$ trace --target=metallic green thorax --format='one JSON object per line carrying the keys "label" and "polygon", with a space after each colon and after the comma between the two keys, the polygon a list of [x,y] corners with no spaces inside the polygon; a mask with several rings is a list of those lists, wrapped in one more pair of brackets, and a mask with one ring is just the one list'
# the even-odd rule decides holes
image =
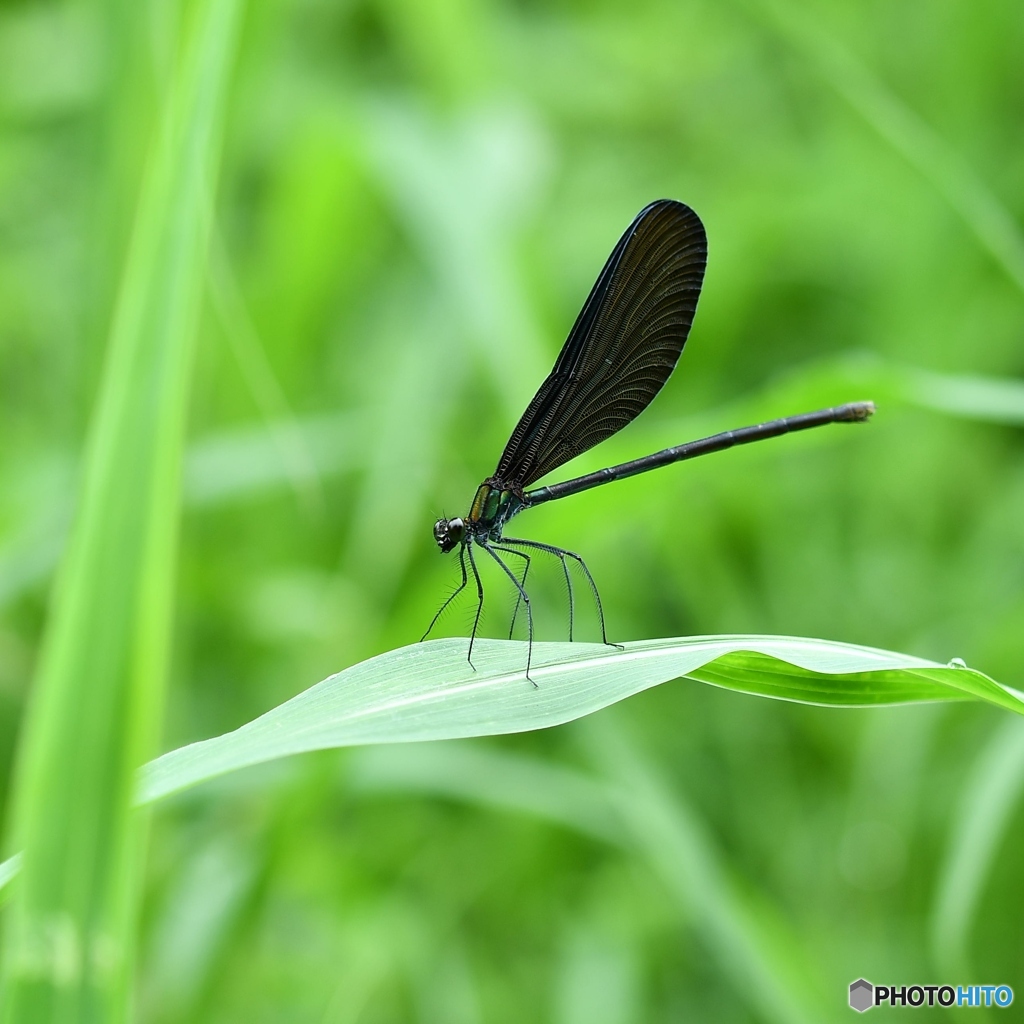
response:
{"label": "metallic green thorax", "polygon": [[525,502],[511,491],[495,486],[496,481],[492,479],[481,484],[476,493],[466,520],[466,527],[471,534],[485,534],[496,539],[500,536],[503,525],[525,506]]}
{"label": "metallic green thorax", "polygon": [[479,486],[466,519],[460,517],[438,519],[434,526],[434,538],[442,552],[446,553],[461,545],[463,551],[474,542],[485,544],[489,541],[495,542],[501,539],[504,524],[529,504],[527,497],[502,487],[499,481],[491,477]]}

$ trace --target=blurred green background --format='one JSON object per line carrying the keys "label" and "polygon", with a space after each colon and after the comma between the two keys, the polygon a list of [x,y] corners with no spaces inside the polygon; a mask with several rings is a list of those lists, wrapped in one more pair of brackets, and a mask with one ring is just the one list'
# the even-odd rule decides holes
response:
{"label": "blurred green background", "polygon": [[[234,728],[332,672],[418,638],[459,573],[430,538],[435,517],[462,513],[546,371],[615,240],[642,205],[664,195],[692,204],[708,227],[710,264],[694,328],[676,375],[640,421],[560,474],[565,477],[732,426],[846,400],[875,397],[880,411],[871,426],[782,439],[600,489],[524,515],[516,532],[582,551],[600,586],[612,639],[750,632],[820,636],[966,662],[1013,686],[1024,686],[1024,449],[1018,424],[1024,423],[1024,258],[1021,216],[1024,19],[1013,1],[585,3],[482,0],[265,0],[246,11],[232,81],[191,411],[172,676],[161,750]],[[1013,984],[1024,999],[1024,887],[1019,870],[1024,731],[994,709],[963,705],[847,712],[785,705],[678,681],[568,728],[499,740],[313,755],[202,787],[157,810],[149,851],[137,985],[138,1021],[584,1022],[839,1019],[850,981]],[[176,14],[172,3],[6,2],[0,11],[0,763],[7,780],[51,588],[74,507],[77,471]],[[588,799],[649,809],[646,842],[629,841],[587,817]],[[564,639],[567,613],[557,570],[536,580],[539,637]],[[507,629],[508,593],[491,576],[488,635]],[[443,620],[441,633],[465,634],[473,613],[468,600]],[[595,638],[594,614],[581,600],[582,635]]]}

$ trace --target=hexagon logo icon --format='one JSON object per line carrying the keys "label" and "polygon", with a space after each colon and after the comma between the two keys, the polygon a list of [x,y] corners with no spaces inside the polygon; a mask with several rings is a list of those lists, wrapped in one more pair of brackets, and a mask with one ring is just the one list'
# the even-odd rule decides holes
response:
{"label": "hexagon logo icon", "polygon": [[871,1008],[873,1004],[874,986],[865,979],[861,978],[850,984],[849,989],[849,1006],[859,1012],[864,1012]]}

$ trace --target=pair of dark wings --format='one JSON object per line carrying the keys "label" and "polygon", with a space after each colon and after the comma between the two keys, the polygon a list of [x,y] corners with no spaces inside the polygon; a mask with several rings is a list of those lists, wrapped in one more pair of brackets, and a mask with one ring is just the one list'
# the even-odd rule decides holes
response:
{"label": "pair of dark wings", "polygon": [[654,398],[673,371],[685,343],[694,316],[706,264],[707,246],[704,228],[694,211],[676,200],[659,200],[644,208],[621,237],[600,274],[569,335],[552,370],[525,411],[508,442],[491,481],[505,489],[522,490],[552,470],[606,439],[633,420]]}

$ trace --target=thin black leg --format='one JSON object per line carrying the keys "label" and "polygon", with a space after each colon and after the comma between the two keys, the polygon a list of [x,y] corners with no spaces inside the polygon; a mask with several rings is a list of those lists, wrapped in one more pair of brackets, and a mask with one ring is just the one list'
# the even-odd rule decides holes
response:
{"label": "thin black leg", "polygon": [[567,593],[569,613],[569,625],[568,636],[570,644],[574,639],[574,593],[570,575],[565,557],[560,554],[559,558],[563,571],[563,573],[567,588]]}
{"label": "thin black leg", "polygon": [[531,603],[528,595],[513,572],[496,553],[497,549],[509,553],[518,553],[511,549],[498,545],[493,546],[483,542],[481,545],[499,565],[513,583],[526,607],[528,620],[528,652],[526,672],[526,677],[536,688],[537,684],[532,679],[529,674],[532,661],[532,648],[534,633],[534,627]]}
{"label": "thin black leg", "polygon": [[535,541],[510,538],[502,538],[507,543],[514,543],[527,547],[546,551],[559,557],[566,557],[571,558],[579,564],[589,584],[598,611],[603,643],[621,650],[624,646],[607,640],[605,620],[602,603],[596,583],[586,564],[580,555],[567,549],[563,549]]}
{"label": "thin black leg", "polygon": [[[508,553],[515,554],[525,561],[524,571],[519,585],[525,590],[528,575],[531,565],[531,560],[529,556],[523,552],[508,548],[504,548]],[[509,639],[513,639],[514,625],[518,614],[518,610],[522,602],[520,597],[517,592],[517,597],[510,625],[509,634]]]}
{"label": "thin black leg", "polygon": [[421,638],[420,642],[426,640],[436,623],[445,610],[466,586],[468,581],[465,563],[465,547],[460,547],[459,558],[459,562],[462,575],[462,579],[460,584],[456,589],[444,602],[435,614],[427,629]]}
{"label": "thin black leg", "polygon": [[467,658],[471,668],[476,669],[472,662],[472,651],[476,636],[484,602],[484,590],[477,566],[473,554],[472,543],[468,543],[464,546],[468,553],[471,568],[477,586],[478,598],[478,604],[470,639]]}
{"label": "thin black leg", "polygon": [[574,593],[570,576],[566,561],[565,554],[561,549],[533,542],[528,542],[503,536],[502,541],[506,544],[518,544],[536,548],[558,558],[562,568],[567,588],[569,613],[569,641],[572,642],[574,637]]}

